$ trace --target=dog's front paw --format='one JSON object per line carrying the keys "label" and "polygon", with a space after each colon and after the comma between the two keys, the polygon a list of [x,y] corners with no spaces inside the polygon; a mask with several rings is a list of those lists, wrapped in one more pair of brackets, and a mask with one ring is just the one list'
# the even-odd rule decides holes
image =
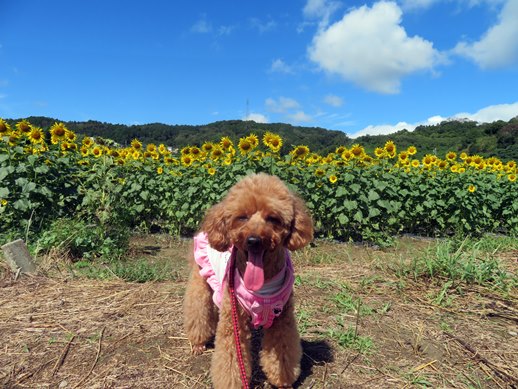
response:
{"label": "dog's front paw", "polygon": [[199,344],[197,345],[192,345],[191,348],[191,353],[194,355],[200,355],[204,353],[205,350],[206,352],[206,345],[204,344]]}

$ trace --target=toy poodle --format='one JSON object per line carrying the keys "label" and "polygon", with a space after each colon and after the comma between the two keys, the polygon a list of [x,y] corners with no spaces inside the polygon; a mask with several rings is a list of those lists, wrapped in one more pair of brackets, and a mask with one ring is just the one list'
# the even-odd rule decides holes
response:
{"label": "toy poodle", "polygon": [[[184,326],[194,354],[203,354],[207,343],[215,336],[215,349],[212,357],[211,376],[215,389],[242,388],[241,378],[246,372],[246,379],[250,382],[252,367],[251,344],[251,329],[263,328],[263,334],[259,360],[269,383],[279,388],[290,388],[299,377],[302,349],[294,314],[293,290],[294,274],[290,251],[302,248],[313,239],[313,223],[304,202],[288,188],[278,177],[259,173],[244,178],[231,188],[223,200],[209,209],[194,240],[194,261],[184,300]],[[231,303],[228,282],[231,262],[235,264],[234,287],[237,299],[237,319],[244,371],[241,375],[234,338]]]}

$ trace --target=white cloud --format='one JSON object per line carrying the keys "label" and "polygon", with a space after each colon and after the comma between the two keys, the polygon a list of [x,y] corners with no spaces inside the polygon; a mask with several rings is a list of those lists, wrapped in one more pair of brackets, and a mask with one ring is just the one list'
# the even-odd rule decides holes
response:
{"label": "white cloud", "polygon": [[514,117],[518,116],[518,102],[514,102],[516,103],[494,105],[483,108],[478,111],[474,113],[459,113],[455,115],[454,114],[454,118],[465,118],[482,123],[495,122],[493,121],[501,120],[508,121]]}
{"label": "white cloud", "polygon": [[341,97],[334,95],[327,95],[326,97],[325,95],[324,102],[327,104],[334,107],[341,107],[343,104],[343,100]]}
{"label": "white cloud", "polygon": [[434,4],[442,0],[402,0],[401,3],[401,7],[406,10],[426,9],[430,7]]}
{"label": "white cloud", "polygon": [[518,0],[507,0],[499,15],[498,22],[486,31],[479,41],[471,43],[460,41],[453,50],[454,53],[467,57],[472,60],[482,68],[498,68],[510,66],[518,64]]}
{"label": "white cloud", "polygon": [[313,120],[311,116],[307,114],[302,111],[296,111],[296,112],[286,115],[286,117],[290,119],[292,121],[298,123],[305,123],[310,122]]}
{"label": "white cloud", "polygon": [[229,35],[234,31],[235,27],[230,25],[228,26],[219,26],[218,29],[218,35]]}
{"label": "white cloud", "polygon": [[330,18],[333,13],[338,10],[341,6],[339,2],[326,0],[307,0],[307,1],[303,9],[303,14],[306,18],[311,19],[320,19],[320,26],[322,27],[328,24]]}
{"label": "white cloud", "polygon": [[267,98],[265,102],[267,109],[272,112],[277,113],[285,113],[292,110],[299,108],[300,104],[295,100],[290,98],[282,97],[276,100],[272,98]]}
{"label": "white cloud", "polygon": [[274,20],[271,19],[267,21],[263,21],[257,18],[250,18],[249,20],[251,27],[256,29],[262,34],[270,31],[276,28],[277,24]]}
{"label": "white cloud", "polygon": [[287,65],[283,60],[279,59],[276,59],[272,61],[272,63],[270,69],[271,72],[275,72],[289,74],[293,74],[294,72],[291,66]]}
{"label": "white cloud", "polygon": [[384,135],[393,133],[401,130],[406,129],[410,131],[413,131],[417,125],[410,124],[405,122],[400,122],[394,125],[387,124],[377,125],[370,125],[359,131],[353,134],[347,134],[352,138],[354,138],[365,135]]}
{"label": "white cloud", "polygon": [[332,74],[338,74],[346,80],[351,81],[369,90],[382,93],[398,93],[400,88],[401,78],[412,73],[420,71],[430,71],[443,60],[441,54],[433,48],[433,44],[418,36],[409,37],[404,28],[400,25],[402,12],[396,3],[382,1],[374,4],[371,8],[363,6],[346,13],[341,20],[324,29],[320,29],[308,50],[309,58],[315,62],[324,70]]}
{"label": "white cloud", "polygon": [[205,16],[204,16],[194,24],[191,28],[191,32],[198,33],[208,33],[212,32],[213,28],[211,23],[207,21]]}
{"label": "white cloud", "polygon": [[508,121],[514,117],[518,116],[518,102],[513,103],[493,105],[485,107],[474,113],[458,113],[448,118],[438,115],[433,116],[421,122],[415,123],[400,122],[394,125],[389,124],[375,125],[370,125],[359,131],[349,136],[355,138],[364,135],[387,135],[405,129],[412,132],[418,125],[435,125],[447,120],[466,119],[482,123],[490,123],[499,120]]}
{"label": "white cloud", "polygon": [[259,113],[251,113],[247,115],[249,116],[244,117],[242,120],[247,121],[254,121],[257,123],[267,123],[269,122],[268,118],[264,115]]}

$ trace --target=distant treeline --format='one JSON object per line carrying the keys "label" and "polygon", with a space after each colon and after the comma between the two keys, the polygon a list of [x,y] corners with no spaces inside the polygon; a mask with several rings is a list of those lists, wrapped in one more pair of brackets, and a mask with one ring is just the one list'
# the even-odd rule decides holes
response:
{"label": "distant treeline", "polygon": [[[416,146],[420,155],[434,153],[441,157],[448,151],[466,152],[470,154],[479,154],[483,156],[497,156],[503,160],[513,159],[518,160],[518,116],[508,121],[499,121],[481,124],[471,121],[445,121],[437,125],[419,126],[412,132],[404,130],[389,135],[365,136],[354,139],[349,138],[344,132],[315,127],[294,126],[282,123],[260,123],[238,120],[220,121],[204,125],[169,125],[158,123],[139,125],[131,125],[113,124],[95,121],[78,122],[74,121],[64,122],[69,129],[80,134],[111,139],[122,145],[128,145],[135,138],[145,143],[163,144],[173,148],[180,148],[190,145],[200,145],[207,141],[217,142],[224,136],[228,136],[235,141],[244,136],[254,133],[260,137],[267,131],[279,134],[283,139],[283,148],[281,153],[286,153],[295,145],[307,145],[312,151],[322,154],[333,152],[338,145],[350,146],[355,143],[361,143],[369,153],[376,147],[383,146],[387,140],[393,140],[401,151],[411,145]],[[60,119],[44,117],[28,117],[27,120],[32,124],[47,129]],[[22,119],[6,120],[13,124]]]}

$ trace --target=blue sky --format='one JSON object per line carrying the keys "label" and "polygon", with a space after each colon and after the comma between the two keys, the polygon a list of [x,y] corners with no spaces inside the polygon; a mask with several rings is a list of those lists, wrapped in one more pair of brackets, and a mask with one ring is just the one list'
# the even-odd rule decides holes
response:
{"label": "blue sky", "polygon": [[139,124],[158,122],[170,124],[205,124],[219,120],[250,119],[267,124],[278,122],[340,130],[350,135],[389,133],[404,128],[411,130],[421,124],[433,124],[448,118],[467,118],[481,122],[510,119],[518,113],[518,0],[425,0],[371,1],[307,0],[293,1],[265,0],[259,1],[131,0],[0,0],[0,118],[14,118],[41,115],[68,121],[98,120],[112,123]]}

